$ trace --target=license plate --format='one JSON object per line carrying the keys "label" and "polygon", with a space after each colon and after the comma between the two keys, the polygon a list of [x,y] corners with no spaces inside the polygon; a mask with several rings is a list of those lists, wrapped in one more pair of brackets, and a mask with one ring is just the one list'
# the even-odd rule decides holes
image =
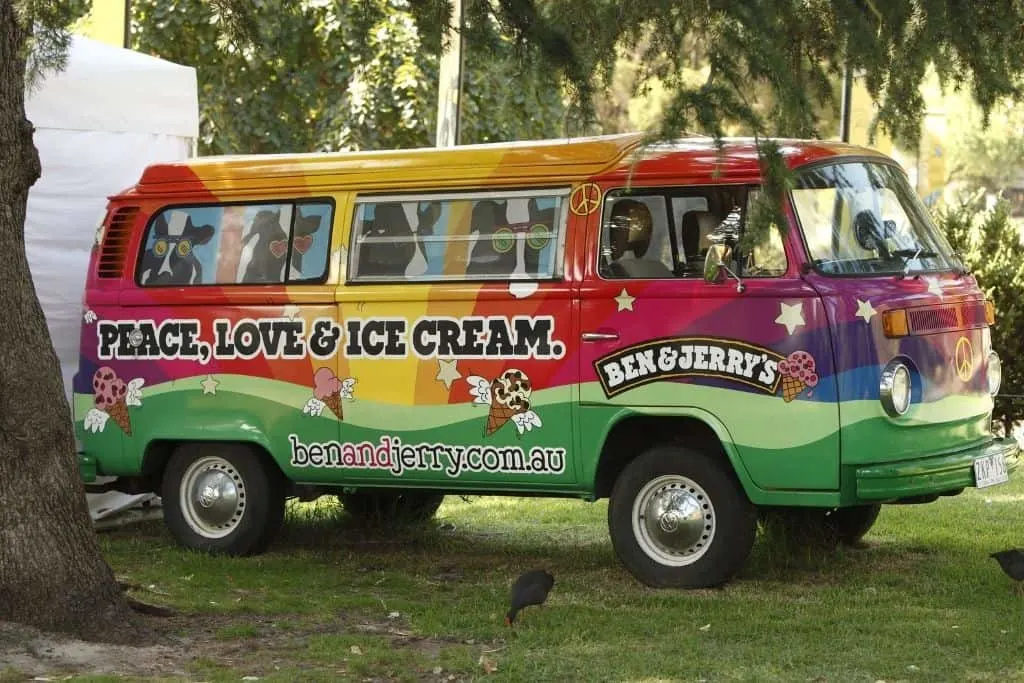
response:
{"label": "license plate", "polygon": [[1008,474],[1004,458],[1002,454],[995,454],[975,460],[973,464],[977,488],[983,488],[1006,482],[1008,481]]}

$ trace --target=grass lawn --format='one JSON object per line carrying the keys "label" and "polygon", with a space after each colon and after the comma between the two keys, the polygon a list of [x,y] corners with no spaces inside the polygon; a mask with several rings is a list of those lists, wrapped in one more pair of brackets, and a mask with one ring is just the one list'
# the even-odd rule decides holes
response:
{"label": "grass lawn", "polygon": [[[1024,476],[1008,484],[920,506],[885,507],[864,548],[785,554],[761,537],[744,572],[721,590],[684,592],[647,590],[619,566],[606,535],[606,504],[505,498],[447,499],[435,523],[425,529],[371,532],[355,528],[330,499],[292,506],[283,537],[264,555],[246,560],[207,557],[175,548],[159,521],[101,535],[104,552],[117,573],[147,587],[132,593],[141,599],[172,606],[182,613],[174,623],[194,648],[180,666],[191,680],[238,681],[248,676],[284,681],[346,680],[641,681],[1024,681],[1024,603],[988,552],[1024,543]],[[527,609],[524,623],[511,630],[502,624],[510,583],[521,571],[536,567],[551,569],[557,580],[546,607]]]}

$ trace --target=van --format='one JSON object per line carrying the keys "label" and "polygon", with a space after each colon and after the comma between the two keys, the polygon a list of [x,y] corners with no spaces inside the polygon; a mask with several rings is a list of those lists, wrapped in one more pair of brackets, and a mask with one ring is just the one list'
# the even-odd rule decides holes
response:
{"label": "van", "polygon": [[429,519],[447,494],[607,499],[610,540],[624,567],[646,585],[693,588],[728,582],[749,558],[760,515],[786,509],[853,542],[869,530],[883,504],[922,503],[1007,481],[1020,459],[1015,440],[993,435],[991,415],[1002,372],[990,335],[995,310],[929,217],[897,163],[873,150],[826,141],[777,141],[795,180],[781,209],[786,221],[754,231],[750,214],[763,180],[754,140],[694,138],[649,147],[633,134],[580,139],[396,151],[203,158],[148,166],[135,186],[112,198],[95,242],[84,297],[81,361],[74,386],[82,478],[113,477],[109,489],[160,494],[167,527],[182,546],[240,556],[265,551],[281,525],[286,499],[334,495],[351,515]]}

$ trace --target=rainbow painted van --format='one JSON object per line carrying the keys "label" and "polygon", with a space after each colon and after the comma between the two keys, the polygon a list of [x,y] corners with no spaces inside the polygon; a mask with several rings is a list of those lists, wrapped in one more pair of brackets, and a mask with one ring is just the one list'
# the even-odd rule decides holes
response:
{"label": "rainbow painted van", "polygon": [[81,364],[74,386],[82,478],[113,477],[117,490],[160,493],[169,530],[184,546],[234,555],[264,551],[281,525],[286,498],[336,495],[351,514],[429,519],[448,493],[608,499],[609,535],[620,560],[637,579],[652,586],[701,587],[727,582],[747,561],[761,512],[792,508],[850,541],[866,533],[884,503],[917,503],[1005,482],[1019,463],[1016,442],[992,435],[991,413],[1001,367],[989,339],[995,311],[931,221],[895,162],[868,149],[817,141],[779,141],[797,180],[783,208],[788,221],[740,244],[762,174],[751,140],[728,140],[720,152],[705,138],[646,148],[637,134],[576,140],[382,152],[214,158],[150,166],[135,186],[113,198],[95,242],[84,300]]}

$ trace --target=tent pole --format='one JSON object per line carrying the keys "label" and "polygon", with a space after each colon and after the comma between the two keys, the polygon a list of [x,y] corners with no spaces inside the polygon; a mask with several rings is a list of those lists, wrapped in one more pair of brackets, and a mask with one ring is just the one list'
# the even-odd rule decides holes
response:
{"label": "tent pole", "polygon": [[131,39],[130,33],[131,31],[131,0],[124,0],[125,4],[124,11],[123,45],[122,47],[126,49],[130,49]]}

